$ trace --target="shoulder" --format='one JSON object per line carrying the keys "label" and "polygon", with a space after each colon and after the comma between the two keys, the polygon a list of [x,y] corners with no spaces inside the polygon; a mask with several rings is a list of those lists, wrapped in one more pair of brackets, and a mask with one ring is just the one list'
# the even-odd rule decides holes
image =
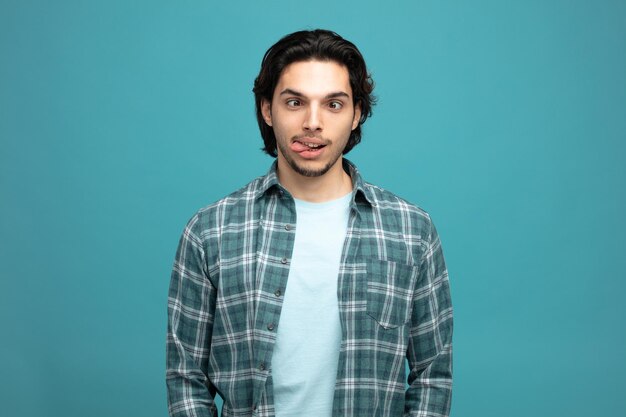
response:
{"label": "shoulder", "polygon": [[254,201],[261,189],[265,176],[261,176],[254,179],[244,186],[217,201],[202,208],[198,212],[202,214],[211,212],[229,207],[249,204],[252,201]]}
{"label": "shoulder", "polygon": [[202,230],[213,229],[224,223],[229,219],[234,217],[243,219],[247,209],[254,203],[263,186],[265,176],[261,176],[254,179],[244,186],[239,189],[216,201],[197,210],[188,223],[196,225],[196,230]]}
{"label": "shoulder", "polygon": [[381,217],[386,217],[398,220],[406,227],[408,227],[412,230],[418,230],[423,233],[429,234],[432,227],[432,220],[430,214],[418,205],[408,201],[392,192],[376,185],[366,182],[363,183],[366,195],[370,201],[375,212],[378,212]]}
{"label": "shoulder", "polygon": [[371,202],[373,206],[380,210],[385,211],[395,212],[400,215],[408,215],[430,221],[430,217],[429,213],[418,205],[408,201],[405,199],[390,191],[376,185],[364,181],[364,186],[367,196],[371,198]]}

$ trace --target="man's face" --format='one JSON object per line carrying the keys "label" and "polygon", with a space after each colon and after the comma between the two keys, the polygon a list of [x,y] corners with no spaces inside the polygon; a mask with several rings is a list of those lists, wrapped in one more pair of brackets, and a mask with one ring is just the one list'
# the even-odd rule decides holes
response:
{"label": "man's face", "polygon": [[357,127],[361,112],[359,107],[354,106],[347,68],[333,61],[304,61],[290,64],[283,70],[273,94],[272,102],[263,101],[262,106],[262,113],[267,124],[273,127],[277,143],[279,167],[288,167],[298,174],[309,177],[316,177],[325,174],[339,161],[352,130]]}

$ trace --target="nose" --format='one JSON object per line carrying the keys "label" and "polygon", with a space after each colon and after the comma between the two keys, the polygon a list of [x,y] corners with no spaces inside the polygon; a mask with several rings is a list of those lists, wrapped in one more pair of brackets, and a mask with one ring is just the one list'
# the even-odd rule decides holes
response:
{"label": "nose", "polygon": [[320,110],[318,105],[312,104],[308,107],[303,124],[304,130],[309,131],[321,131],[323,127]]}

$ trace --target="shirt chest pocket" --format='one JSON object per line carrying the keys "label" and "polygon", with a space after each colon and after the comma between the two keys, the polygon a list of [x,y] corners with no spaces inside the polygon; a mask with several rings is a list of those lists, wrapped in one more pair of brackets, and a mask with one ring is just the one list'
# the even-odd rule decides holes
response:
{"label": "shirt chest pocket", "polygon": [[375,320],[381,326],[386,329],[396,328],[403,325],[409,321],[414,287],[418,273],[418,267],[397,262],[378,260],[367,260],[367,314]]}

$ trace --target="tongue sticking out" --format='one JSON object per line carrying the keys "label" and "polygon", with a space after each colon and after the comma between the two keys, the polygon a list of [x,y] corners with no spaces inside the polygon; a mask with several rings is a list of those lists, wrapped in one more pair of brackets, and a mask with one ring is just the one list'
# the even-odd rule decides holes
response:
{"label": "tongue sticking out", "polygon": [[291,148],[294,152],[298,152],[298,153],[306,151],[313,151],[318,150],[324,147],[326,145],[322,145],[315,147],[310,147],[301,142],[295,141],[291,143]]}

